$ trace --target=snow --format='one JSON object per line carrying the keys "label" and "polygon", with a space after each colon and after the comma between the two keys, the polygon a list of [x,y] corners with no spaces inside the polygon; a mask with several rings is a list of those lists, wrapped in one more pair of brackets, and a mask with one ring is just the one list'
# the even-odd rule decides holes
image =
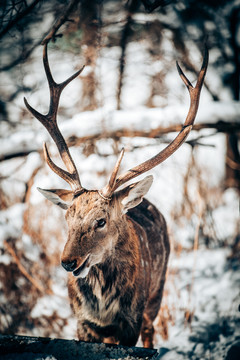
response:
{"label": "snow", "polygon": [[233,189],[229,189],[224,192],[223,199],[223,204],[214,210],[213,215],[213,219],[217,226],[217,234],[220,239],[229,239],[234,232],[237,231],[236,225],[238,221],[239,217],[239,200],[236,193]]}
{"label": "snow", "polygon": [[65,305],[64,301],[58,296],[45,296],[39,299],[39,300],[31,312],[31,317],[33,318],[37,318],[40,316],[51,316],[54,312],[58,312],[60,311],[61,318],[65,319],[69,317],[71,314],[70,307]]}
{"label": "snow", "polygon": [[[196,347],[192,355],[191,359],[198,359],[197,355],[206,356],[206,350],[201,343],[207,344],[211,335],[210,330],[214,323],[220,325],[224,318],[229,319],[240,318],[238,307],[240,276],[238,272],[233,272],[231,268],[226,269],[227,264],[226,260],[229,250],[225,249],[212,250],[200,249],[194,255],[191,253],[183,253],[178,257],[171,255],[169,268],[170,270],[165,288],[168,294],[168,298],[167,303],[169,308],[176,312],[174,324],[169,326],[169,339],[163,342],[159,336],[157,338],[158,346],[163,346],[168,349],[176,349],[169,352],[160,359],[172,359],[177,358],[188,359],[189,353]],[[182,318],[183,314],[183,309],[193,311],[194,316],[190,327],[185,326]],[[217,331],[214,336],[220,336],[219,344],[225,345],[228,341],[224,335],[219,335]],[[214,360],[219,358],[219,351],[216,355],[212,354]],[[176,286],[178,289],[178,296],[174,296]],[[234,334],[236,336],[239,331]],[[180,355],[181,353],[186,355]]]}
{"label": "snow", "polygon": [[[26,208],[26,205],[17,203],[9,208],[0,212],[0,246],[3,247],[3,242],[10,237],[18,237],[21,232],[22,228],[23,220],[23,213]],[[1,263],[2,256],[0,257],[0,261]]]}
{"label": "snow", "polygon": [[17,249],[22,249],[25,255],[30,261],[35,262],[39,261],[40,255],[40,250],[38,246],[34,244],[33,244],[32,240],[30,236],[26,234],[23,234],[21,239],[21,243],[19,242],[18,241],[16,245]]}

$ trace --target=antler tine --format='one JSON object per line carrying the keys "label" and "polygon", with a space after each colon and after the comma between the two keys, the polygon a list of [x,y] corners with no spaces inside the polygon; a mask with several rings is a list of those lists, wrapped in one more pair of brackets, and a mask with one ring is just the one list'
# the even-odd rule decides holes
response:
{"label": "antler tine", "polygon": [[103,198],[108,199],[109,199],[109,194],[111,194],[116,182],[117,177],[118,173],[121,163],[122,159],[124,155],[124,149],[123,147],[120,153],[114,168],[111,175],[110,179],[108,183],[99,193]]}
{"label": "antler tine", "polygon": [[206,46],[205,49],[204,57],[201,69],[198,76],[197,82],[195,88],[187,78],[177,63],[177,68],[180,76],[182,80],[188,89],[190,96],[190,107],[185,121],[182,129],[173,141],[165,148],[156,155],[148,160],[127,171],[126,173],[119,176],[115,181],[114,185],[109,191],[104,193],[106,198],[110,198],[113,192],[119,187],[128,181],[150,170],[167,159],[170,156],[179,148],[186,139],[188,135],[191,130],[197,113],[199,102],[200,94],[207,69],[208,63],[208,51]]}
{"label": "antler tine", "polygon": [[49,154],[46,143],[44,143],[43,146],[43,150],[45,159],[48,165],[51,169],[53,171],[59,176],[71,185],[72,189],[75,191],[81,189],[80,185],[76,177],[74,176],[75,174],[67,172],[56,165],[51,159],[49,155]]}
{"label": "antler tine", "polygon": [[44,67],[49,86],[50,96],[50,100],[49,111],[45,116],[30,106],[25,97],[24,101],[27,108],[32,114],[35,117],[42,123],[47,130],[57,146],[60,155],[68,171],[63,170],[53,163],[50,157],[45,143],[44,146],[44,153],[46,161],[52,170],[69,183],[74,191],[78,190],[82,188],[77,170],[74,162],[71,156],[67,145],[58,127],[57,122],[57,114],[60,97],[63,90],[66,86],[68,84],[80,74],[84,68],[84,67],[71,76],[66,80],[59,84],[55,82],[52,76],[49,64],[47,50],[47,43],[45,43],[43,51],[43,59]]}
{"label": "antler tine", "polygon": [[82,72],[85,66],[84,66],[79,70],[67,79],[61,83],[59,84],[55,82],[52,76],[50,68],[48,59],[47,46],[48,42],[44,45],[43,52],[43,63],[49,86],[50,94],[50,104],[48,116],[52,117],[51,122],[52,120],[55,124],[56,123],[56,119],[58,107],[60,96],[64,88]]}
{"label": "antler tine", "polygon": [[198,76],[197,82],[195,87],[193,87],[191,83],[187,78],[183,72],[177,61],[176,63],[179,74],[182,80],[186,86],[190,94],[190,108],[184,124],[183,126],[193,125],[197,112],[198,109],[201,90],[206,73],[208,64],[208,50],[206,46],[205,47],[205,48],[202,66]]}

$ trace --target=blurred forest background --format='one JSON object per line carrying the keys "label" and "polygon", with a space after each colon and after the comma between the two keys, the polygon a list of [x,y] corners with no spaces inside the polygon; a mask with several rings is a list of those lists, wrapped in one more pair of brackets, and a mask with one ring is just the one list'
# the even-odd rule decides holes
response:
{"label": "blurred forest background", "polygon": [[[240,167],[240,88],[240,0],[128,0],[70,0],[2,0],[0,7],[0,255],[0,332],[4,334],[22,334],[68,338],[75,337],[76,324],[68,303],[66,280],[66,273],[60,267],[60,256],[66,237],[66,228],[63,211],[43,199],[35,188],[66,188],[66,184],[51,173],[43,161],[42,141],[51,142],[45,130],[28,112],[23,103],[24,95],[33,107],[43,113],[47,112],[49,101],[47,82],[42,64],[42,44],[48,42],[50,65],[55,81],[60,82],[85,65],[84,71],[64,92],[61,98],[58,116],[60,127],[79,169],[83,186],[87,188],[101,188],[106,182],[122,145],[126,150],[123,166],[125,170],[155,154],[171,140],[181,128],[189,106],[188,93],[178,75],[175,63],[177,59],[190,80],[194,83],[201,65],[205,43],[209,50],[209,65],[195,126],[187,142],[167,161],[152,171],[156,179],[148,197],[163,213],[167,220],[172,250],[163,304],[156,323],[156,347],[164,346],[179,359],[218,359],[229,351],[240,338],[239,295],[240,226],[239,213]],[[49,149],[58,162],[58,156],[55,147],[51,145]]]}

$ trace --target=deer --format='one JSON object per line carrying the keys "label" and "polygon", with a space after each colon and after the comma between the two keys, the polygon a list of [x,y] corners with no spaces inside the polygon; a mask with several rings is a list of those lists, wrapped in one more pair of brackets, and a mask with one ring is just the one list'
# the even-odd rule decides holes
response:
{"label": "deer", "polygon": [[43,62],[50,93],[49,112],[45,115],[35,110],[24,97],[25,105],[32,115],[42,123],[55,143],[66,169],[61,168],[52,161],[46,143],[43,144],[44,158],[50,169],[70,185],[71,189],[38,189],[46,198],[66,211],[68,230],[67,240],[61,256],[61,264],[68,273],[68,292],[71,306],[77,319],[77,336],[80,341],[99,342],[129,346],[135,346],[140,335],[144,347],[153,348],[154,332],[153,323],[159,311],[162,299],[170,250],[170,245],[165,218],[157,208],[145,197],[153,182],[153,176],[149,175],[139,181],[126,185],[126,183],[152,169],[170,157],[184,142],[191,130],[198,110],[200,95],[208,64],[208,51],[205,47],[202,65],[194,87],[176,62],[178,72],[190,95],[190,107],[182,128],[173,141],[153,157],[119,175],[119,170],[125,149],[121,150],[106,187],[99,190],[88,190],[81,185],[79,174],[68,147],[57,123],[57,114],[60,96],[64,88],[83,71],[83,67],[62,83],[55,83],[49,65],[46,42],[43,49]]}

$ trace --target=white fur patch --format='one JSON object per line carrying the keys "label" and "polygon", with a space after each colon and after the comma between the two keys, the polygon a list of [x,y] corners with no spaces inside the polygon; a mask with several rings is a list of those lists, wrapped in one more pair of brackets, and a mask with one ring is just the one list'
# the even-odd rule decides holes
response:
{"label": "white fur patch", "polygon": [[85,267],[82,271],[77,277],[84,278],[88,275],[90,269],[90,265],[89,267]]}
{"label": "white fur patch", "polygon": [[76,276],[73,274],[74,277],[79,278],[85,278],[88,274],[90,270],[91,266],[87,266],[89,267],[85,267],[80,273],[81,274],[76,275]]}

